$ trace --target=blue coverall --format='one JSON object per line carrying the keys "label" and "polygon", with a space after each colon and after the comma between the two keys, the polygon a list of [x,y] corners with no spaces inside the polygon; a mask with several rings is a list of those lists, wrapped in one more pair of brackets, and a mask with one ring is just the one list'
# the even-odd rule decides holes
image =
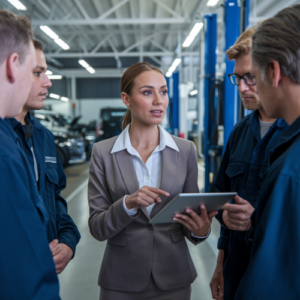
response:
{"label": "blue coverall", "polygon": [[281,300],[296,300],[300,299],[300,290],[299,286],[300,280],[300,221],[299,217],[300,205],[300,116],[281,136],[279,145],[270,152],[269,168],[261,188],[258,200],[258,204],[255,212],[252,216],[252,222],[255,228],[252,249],[249,266],[241,282],[235,297],[236,300],[243,300],[247,299],[256,300],[264,299]]}
{"label": "blue coverall", "polygon": [[37,163],[38,173],[38,187],[39,193],[43,200],[49,216],[49,219],[46,225],[46,231],[49,243],[55,239],[59,239],[59,243],[63,243],[71,247],[75,255],[76,246],[80,239],[80,234],[77,227],[68,213],[67,208],[67,203],[60,193],[66,186],[66,177],[59,158],[56,152],[55,146],[55,142],[53,134],[28,113],[27,115],[27,119],[31,124],[33,128],[33,136],[27,141],[22,124],[13,118],[8,120],[17,135],[18,135],[21,142],[21,147],[31,167],[30,169],[33,175],[35,175],[33,155],[31,149],[32,145]]}
{"label": "blue coverall", "polygon": [[[216,180],[215,186],[219,191],[226,192],[237,192],[239,196],[246,200],[256,209],[258,196],[263,179],[268,168],[268,153],[276,144],[282,132],[288,125],[284,120],[278,119],[269,130],[265,136],[261,139],[259,120],[259,112],[255,111],[241,120],[234,128],[229,138]],[[221,231],[218,243],[218,249],[224,249],[223,271],[224,279],[224,300],[233,299],[240,281],[247,268],[250,257],[252,242],[247,238],[253,229],[252,227],[248,232],[242,232],[230,230],[226,227],[222,220],[222,211],[219,211],[217,218],[221,224]],[[234,203],[233,199],[230,203]]]}
{"label": "blue coverall", "polygon": [[37,190],[35,181],[29,169],[28,163],[23,153],[16,145],[18,138],[10,127],[4,120],[0,118],[0,187],[1,191],[0,212],[1,239],[0,256],[0,300],[59,300],[59,285],[53,260],[41,220],[47,220],[47,214]]}

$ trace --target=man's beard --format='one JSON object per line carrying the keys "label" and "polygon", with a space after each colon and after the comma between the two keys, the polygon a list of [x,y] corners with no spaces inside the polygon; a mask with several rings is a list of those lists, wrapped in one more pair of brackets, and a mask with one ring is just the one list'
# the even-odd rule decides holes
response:
{"label": "man's beard", "polygon": [[261,108],[262,106],[259,100],[258,100],[254,97],[252,97],[249,95],[248,98],[250,98],[250,97],[253,99],[250,101],[245,100],[243,99],[245,98],[241,97],[242,99],[243,105],[245,109],[250,110],[257,110]]}

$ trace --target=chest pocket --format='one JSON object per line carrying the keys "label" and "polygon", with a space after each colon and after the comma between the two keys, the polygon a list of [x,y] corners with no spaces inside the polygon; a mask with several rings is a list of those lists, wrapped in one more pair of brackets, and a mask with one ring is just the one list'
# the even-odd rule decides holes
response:
{"label": "chest pocket", "polygon": [[47,207],[50,213],[54,216],[56,215],[55,200],[55,192],[56,188],[58,185],[58,177],[56,165],[47,166],[49,165],[47,163],[46,171],[45,190],[45,204]]}
{"label": "chest pocket", "polygon": [[230,178],[231,186],[231,190],[237,192],[238,192],[243,188],[245,171],[245,164],[243,163],[238,163],[234,162],[229,164],[225,172],[228,177]]}

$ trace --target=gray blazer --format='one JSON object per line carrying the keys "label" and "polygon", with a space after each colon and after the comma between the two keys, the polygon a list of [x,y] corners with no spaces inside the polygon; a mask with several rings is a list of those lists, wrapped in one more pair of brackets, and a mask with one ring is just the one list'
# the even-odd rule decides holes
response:
{"label": "gray blazer", "polygon": [[169,197],[161,197],[162,203],[154,205],[150,217],[145,207],[141,207],[136,215],[132,217],[125,212],[122,201],[124,196],[132,194],[140,189],[131,156],[126,150],[110,154],[117,137],[96,143],[93,148],[90,168],[88,190],[88,198],[90,210],[89,225],[90,231],[93,237],[100,241],[108,240],[100,271],[98,283],[102,288],[119,291],[134,292],[140,292],[145,290],[150,280],[151,272],[158,287],[162,290],[170,290],[190,285],[196,278],[197,274],[187,246],[185,237],[194,244],[202,242],[191,238],[188,230],[179,223],[160,224],[154,225],[149,224],[149,219],[159,212],[173,198],[180,193],[199,193],[197,182],[198,171],[195,147],[192,142],[172,136],[178,147],[179,152],[167,147],[162,152],[162,168],[161,189],[170,193]]}

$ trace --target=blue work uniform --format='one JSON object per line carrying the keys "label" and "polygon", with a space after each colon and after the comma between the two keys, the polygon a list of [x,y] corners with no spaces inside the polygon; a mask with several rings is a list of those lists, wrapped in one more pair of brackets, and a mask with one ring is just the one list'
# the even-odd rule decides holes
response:
{"label": "blue work uniform", "polygon": [[256,300],[265,299],[280,300],[285,299],[292,300],[300,299],[300,291],[299,287],[300,279],[299,271],[300,263],[300,222],[299,218],[300,206],[300,134],[300,117],[282,134],[279,145],[270,152],[270,166],[263,183],[261,189],[256,210],[252,217],[252,221],[255,229],[252,249],[249,266],[241,282],[236,295],[236,300],[242,300],[247,299]]}
{"label": "blue work uniform", "polygon": [[[37,180],[39,193],[43,200],[49,216],[49,219],[46,225],[46,230],[48,241],[49,243],[56,239],[72,248],[75,255],[76,246],[80,239],[80,234],[77,227],[68,213],[67,208],[67,203],[60,193],[66,186],[66,177],[59,158],[56,152],[55,146],[55,142],[53,134],[28,113],[26,119],[32,127],[33,131],[33,135],[27,140],[23,125],[15,119],[8,119],[11,125],[21,142],[21,147],[30,165],[30,170]],[[34,155],[36,160],[37,171],[36,173],[35,166]],[[34,157],[31,148],[31,147],[33,147]]]}
{"label": "blue work uniform", "polygon": [[[23,153],[16,145],[18,138],[10,127],[4,120],[0,118],[0,187],[1,191],[0,212],[1,241],[0,254],[0,299],[3,300],[59,300],[59,286],[54,264],[42,223],[47,219],[45,209],[43,209],[43,203],[38,193],[35,181],[29,169],[28,163]],[[37,212],[37,208],[40,214],[40,218]]]}
{"label": "blue work uniform", "polygon": [[[268,168],[268,153],[276,144],[282,132],[288,125],[283,119],[278,119],[271,127],[262,139],[261,138],[259,119],[259,112],[255,111],[241,120],[234,128],[229,138],[216,180],[215,186],[219,191],[226,192],[237,192],[239,196],[246,200],[256,209],[258,196],[263,179]],[[217,218],[221,224],[221,230],[218,245],[218,249],[224,249],[223,271],[224,279],[224,300],[233,299],[240,281],[247,268],[250,257],[252,242],[248,238],[253,228],[248,231],[241,232],[228,229],[223,222],[221,217],[223,211],[219,211]],[[230,203],[235,203],[233,199]]]}

